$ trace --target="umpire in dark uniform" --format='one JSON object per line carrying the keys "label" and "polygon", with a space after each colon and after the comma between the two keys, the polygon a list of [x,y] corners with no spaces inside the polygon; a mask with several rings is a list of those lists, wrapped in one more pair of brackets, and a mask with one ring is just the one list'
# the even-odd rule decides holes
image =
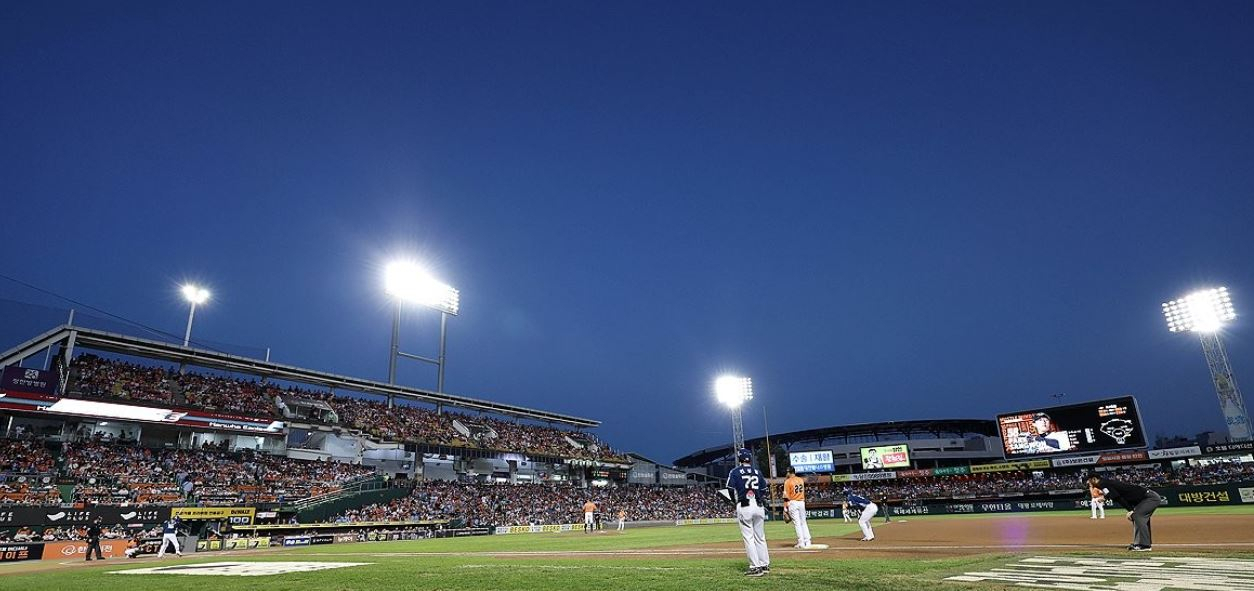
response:
{"label": "umpire in dark uniform", "polygon": [[104,560],[101,549],[100,540],[102,534],[101,517],[96,517],[86,529],[87,537],[86,560],[91,562],[93,549],[98,560]]}
{"label": "umpire in dark uniform", "polygon": [[1151,516],[1162,502],[1162,497],[1154,491],[1144,487],[1125,483],[1093,474],[1087,480],[1089,485],[1100,490],[1105,496],[1127,510],[1127,519],[1133,523],[1134,532],[1133,543],[1127,549],[1134,551],[1150,551],[1152,547],[1151,524]]}

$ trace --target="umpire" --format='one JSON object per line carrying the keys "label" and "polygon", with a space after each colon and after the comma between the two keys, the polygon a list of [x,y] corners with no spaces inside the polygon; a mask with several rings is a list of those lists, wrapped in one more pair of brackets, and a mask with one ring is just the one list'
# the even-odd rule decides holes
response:
{"label": "umpire", "polygon": [[1162,502],[1162,497],[1154,491],[1144,487],[1125,483],[1093,474],[1087,480],[1089,486],[1100,490],[1106,498],[1114,501],[1128,511],[1127,519],[1133,523],[1134,532],[1133,543],[1127,547],[1129,551],[1152,551],[1151,516]]}
{"label": "umpire", "polygon": [[101,517],[96,517],[86,530],[87,537],[86,560],[91,562],[93,549],[98,560],[105,560],[102,554],[100,543],[100,539],[102,534]]}

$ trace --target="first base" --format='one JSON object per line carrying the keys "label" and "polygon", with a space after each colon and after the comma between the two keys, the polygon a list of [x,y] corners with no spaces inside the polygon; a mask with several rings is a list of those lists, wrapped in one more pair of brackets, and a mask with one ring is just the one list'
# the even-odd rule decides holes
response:
{"label": "first base", "polygon": [[819,550],[828,549],[830,545],[824,544],[812,544],[801,548],[807,550]]}

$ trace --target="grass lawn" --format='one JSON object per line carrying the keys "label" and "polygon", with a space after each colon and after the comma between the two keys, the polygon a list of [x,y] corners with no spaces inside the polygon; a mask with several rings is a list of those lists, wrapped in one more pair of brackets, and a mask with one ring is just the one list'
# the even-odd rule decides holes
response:
{"label": "grass lawn", "polygon": [[[650,556],[547,555],[508,557],[484,555],[488,552],[538,552],[644,550],[674,551],[712,544],[739,543],[739,532],[735,524],[647,528],[590,535],[577,532],[554,534],[527,534],[400,542],[341,544],[228,555],[208,553],[175,560],[113,560],[88,567],[72,566],[58,567],[54,561],[44,561],[51,570],[5,575],[15,565],[0,565],[0,591],[84,590],[275,591],[409,590],[413,589],[466,590],[523,589],[572,591],[586,589],[651,589],[685,591],[696,589],[843,589],[891,590],[1004,589],[1019,588],[986,583],[977,584],[944,582],[946,576],[991,568],[1024,555],[992,553],[942,558],[851,558],[834,551],[805,556],[780,552],[772,557],[772,574],[759,580],[743,577],[746,559],[734,546],[711,550],[707,555]],[[253,577],[108,574],[118,570],[216,562],[272,562],[277,561],[317,561],[369,563],[363,566]],[[837,520],[817,520],[810,522],[814,538],[855,535],[857,526]],[[1166,508],[1161,514],[1253,514],[1254,507]],[[779,522],[768,524],[767,535],[774,548],[792,539],[792,527]],[[904,521],[987,519],[986,516],[907,516]],[[1077,516],[1078,512],[1051,512],[1032,515],[1042,519]],[[1232,557],[1251,557],[1248,548],[1232,552]]]}

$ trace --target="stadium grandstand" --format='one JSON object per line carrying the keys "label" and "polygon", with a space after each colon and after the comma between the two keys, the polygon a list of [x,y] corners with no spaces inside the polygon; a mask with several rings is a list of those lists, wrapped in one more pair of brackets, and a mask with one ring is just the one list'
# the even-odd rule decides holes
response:
{"label": "stadium grandstand", "polygon": [[[248,508],[248,519],[210,512],[198,533],[221,532],[223,527],[402,520],[410,528],[417,519],[429,528],[454,525],[499,526],[574,521],[576,509],[591,497],[606,507],[628,510],[637,519],[675,519],[716,516],[712,493],[681,472],[617,450],[590,432],[600,421],[549,411],[384,383],[68,324],[38,335],[0,355],[0,505],[78,509],[80,520],[107,507],[144,508],[146,526],[169,514],[190,514],[187,508]],[[0,540],[37,535],[57,539],[77,535],[74,527],[56,527],[39,516],[60,511],[17,511],[10,530],[0,527]],[[526,509],[507,500],[529,499]]]}
{"label": "stadium grandstand", "polygon": [[[669,465],[617,449],[594,435],[595,419],[397,385],[67,324],[37,335],[0,356],[0,507],[8,520],[0,526],[0,542],[80,540],[87,521],[104,516],[114,537],[153,536],[153,526],[173,515],[191,522],[190,536],[201,541],[243,536],[256,540],[335,535],[354,540],[510,533],[516,528],[572,527],[584,503],[592,500],[603,518],[623,512],[634,525],[674,523],[732,516],[714,493],[734,457],[729,444],[696,451]],[[833,516],[844,488],[853,488],[901,513],[931,513],[1080,508],[1085,501],[1079,477],[1095,469],[1165,490],[1254,480],[1254,459],[1244,444],[1125,450],[1082,457],[1005,461],[996,422],[980,418],[888,422],[809,429],[770,436],[780,474],[794,453],[830,452],[827,468],[806,472],[813,516]],[[863,453],[867,448],[899,448],[908,456],[895,463],[865,464]],[[746,441],[765,458],[765,437]]]}

